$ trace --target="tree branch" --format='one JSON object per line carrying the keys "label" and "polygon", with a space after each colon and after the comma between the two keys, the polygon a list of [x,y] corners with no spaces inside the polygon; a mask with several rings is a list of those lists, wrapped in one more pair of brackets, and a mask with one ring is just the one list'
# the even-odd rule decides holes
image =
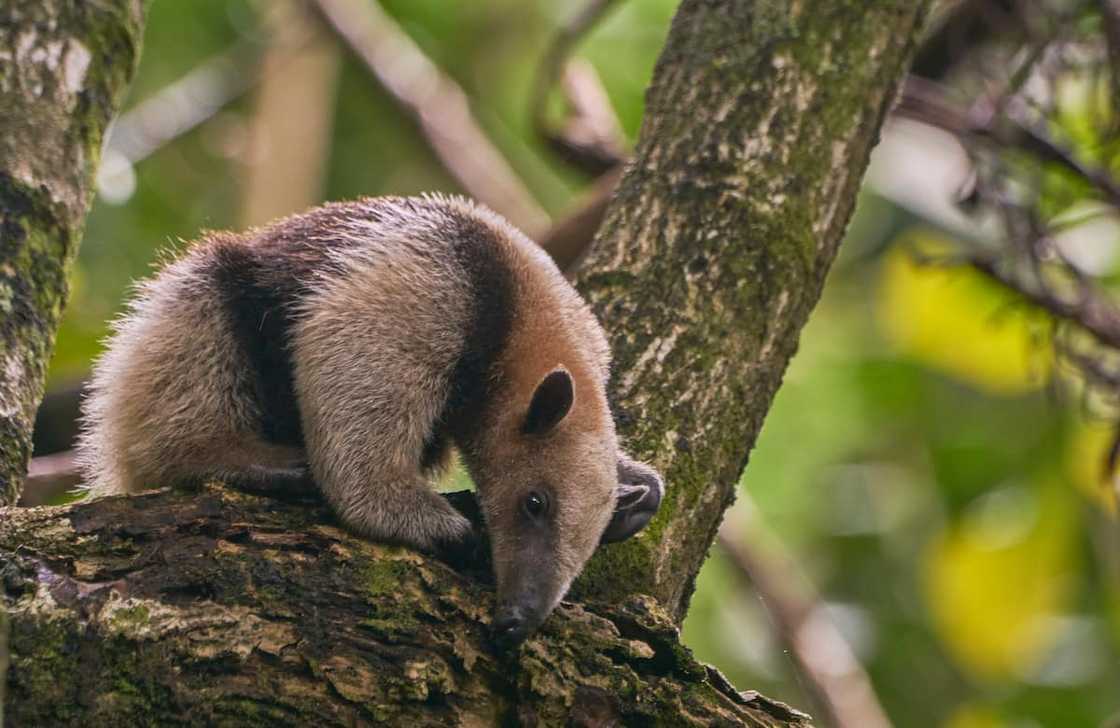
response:
{"label": "tree branch", "polygon": [[10,662],[10,651],[9,646],[10,626],[7,614],[4,610],[0,608],[0,725],[9,725],[4,722],[5,716],[5,708],[7,701],[7,679]]}
{"label": "tree branch", "polygon": [[765,559],[758,552],[756,547],[748,544],[748,536],[726,520],[719,533],[719,545],[741,577],[760,595],[781,641],[786,645],[824,718],[824,724],[839,728],[890,728],[891,724],[876,696],[871,681],[846,641],[836,628],[791,561],[783,557]]}
{"label": "tree branch", "polygon": [[27,481],[19,506],[32,507],[45,505],[55,501],[78,487],[81,481],[73,450],[67,450],[61,452],[32,458],[29,465]]}
{"label": "tree branch", "polygon": [[65,508],[0,509],[0,596],[13,623],[7,716],[12,725],[128,725],[140,723],[303,725],[330,726],[381,724],[424,726],[513,724],[588,726],[634,724],[739,725],[761,727],[806,726],[807,717],[755,693],[738,693],[715,671],[697,663],[680,643],[673,621],[652,599],[637,597],[615,605],[564,604],[516,655],[497,653],[484,625],[494,595],[486,584],[409,550],[370,543],[341,530],[319,502],[281,501],[209,486],[196,493],[155,491],[136,496],[106,498]]}
{"label": "tree branch", "polygon": [[0,348],[4,353],[3,376],[0,386],[0,504],[17,503],[31,448],[31,431],[60,317],[67,298],[67,275],[78,248],[106,126],[117,110],[137,62],[145,4],[131,0],[79,3],[56,0],[14,0],[0,4],[0,165],[0,287],[5,302],[0,312]]}
{"label": "tree branch", "polygon": [[243,168],[241,227],[253,227],[305,209],[321,201],[331,147],[340,55],[340,50],[333,37],[302,0],[274,0],[264,14],[263,24],[271,38],[261,62],[260,80],[255,95],[249,131],[249,148]]}
{"label": "tree branch", "polygon": [[600,226],[612,196],[623,174],[623,168],[621,164],[613,170],[601,176],[586,195],[568,215],[555,223],[538,241],[542,248],[547,251],[560,268],[570,276],[574,275],[588,250]]}
{"label": "tree branch", "polygon": [[617,403],[623,433],[639,457],[654,462],[666,476],[667,494],[657,518],[637,538],[599,550],[575,586],[577,595],[618,602],[635,593],[654,595],[678,620],[684,616],[693,584],[726,507],[731,503],[743,466],[845,229],[868,158],[914,48],[929,3],[885,0],[855,5],[843,3],[786,4],[687,0],[680,7],[655,70],[636,159],[628,168],[576,282],[614,339]]}
{"label": "tree branch", "polygon": [[1112,122],[1114,129],[1120,129],[1120,119],[1114,118],[1119,114],[1116,110],[1120,103],[1120,0],[1097,0],[1100,10],[1110,65],[1111,99],[1114,117]]}
{"label": "tree branch", "polygon": [[[617,5],[617,0],[590,0],[555,34],[538,67],[530,104],[530,112],[536,132],[560,157],[591,174],[602,175],[623,161],[625,146],[618,123],[593,70],[570,63],[570,56],[581,39]],[[565,95],[570,115],[559,128],[549,120],[548,102],[551,92],[560,80],[564,81]]]}
{"label": "tree branch", "polygon": [[468,194],[499,212],[522,229],[535,233],[548,225],[548,217],[474,118],[466,94],[454,80],[437,68],[397,24],[372,0],[309,0],[324,20],[377,81],[416,121],[442,163]]}
{"label": "tree branch", "polygon": [[1006,118],[1002,124],[993,116],[981,122],[955,106],[937,83],[914,76],[907,78],[901,101],[894,113],[941,128],[953,134],[1003,148],[1012,148],[1031,154],[1040,161],[1059,165],[1094,186],[1111,205],[1120,208],[1120,184],[1107,169],[1082,163],[1070,150],[1051,138],[1043,131],[1018,120]]}
{"label": "tree branch", "polygon": [[[772,617],[778,635],[793,653],[799,674],[808,686],[828,725],[838,728],[888,728],[891,724],[880,704],[869,677],[810,591],[797,592],[787,581],[796,568],[791,562],[776,566],[761,558],[746,542],[746,538],[725,519],[719,534],[719,543],[739,573],[761,597]],[[589,194],[568,216],[557,222],[539,241],[562,270],[573,276],[589,250],[623,170],[621,163],[599,178]],[[832,661],[827,667],[820,665],[821,655],[828,655]]]}
{"label": "tree branch", "polygon": [[132,164],[137,164],[170,142],[202,124],[257,83],[259,76],[257,50],[246,43],[239,43],[226,50],[204,60],[190,71],[124,112],[113,125],[109,138],[109,148]]}
{"label": "tree branch", "polygon": [[1120,309],[1101,291],[1085,286],[1077,288],[1076,301],[1067,300],[1046,286],[1027,286],[1022,278],[1008,271],[995,260],[987,257],[978,257],[969,260],[972,267],[1056,318],[1070,322],[1085,330],[1101,343],[1120,350]]}

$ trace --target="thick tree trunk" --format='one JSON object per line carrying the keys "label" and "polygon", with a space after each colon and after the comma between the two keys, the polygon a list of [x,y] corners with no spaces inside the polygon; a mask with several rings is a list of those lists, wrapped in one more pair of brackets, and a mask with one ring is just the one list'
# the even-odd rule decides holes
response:
{"label": "thick tree trunk", "polygon": [[145,5],[141,0],[108,0],[96,3],[79,0],[6,0],[0,4],[0,349],[3,353],[0,381],[0,504],[16,504],[30,453],[32,426],[61,313],[67,297],[67,273],[78,248],[104,131],[118,108],[138,60]]}
{"label": "thick tree trunk", "polygon": [[675,631],[698,570],[843,232],[870,149],[913,46],[928,0],[684,0],[656,70],[640,144],[579,283],[615,337],[620,412],[633,449],[664,468],[670,488],[660,516],[638,539],[601,550],[574,592],[582,603],[565,604],[516,654],[502,656],[485,636],[491,598],[484,563],[465,575],[412,552],[363,542],[340,531],[319,505],[244,495],[213,485],[194,495],[163,491],[57,509],[0,510],[0,599],[9,620],[11,661],[7,706],[11,725],[181,723],[492,725],[498,723],[601,725],[801,725],[804,716],[752,693],[736,693],[716,672],[695,663]]}
{"label": "thick tree trunk", "polygon": [[679,622],[684,616],[693,584],[727,507],[806,319],[817,300],[853,208],[859,184],[930,4],[921,0],[855,0],[686,2],[680,7],[654,74],[638,149],[576,280],[613,337],[617,403],[625,434],[637,456],[656,464],[666,476],[667,498],[654,522],[636,539],[602,549],[575,587],[577,595],[615,601],[636,593],[654,596]]}

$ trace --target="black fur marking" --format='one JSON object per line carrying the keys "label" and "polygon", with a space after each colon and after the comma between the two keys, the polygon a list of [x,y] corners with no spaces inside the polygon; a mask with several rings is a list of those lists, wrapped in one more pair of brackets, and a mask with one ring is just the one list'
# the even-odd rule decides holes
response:
{"label": "black fur marking", "polygon": [[328,231],[353,217],[353,212],[342,205],[321,207],[304,214],[292,217],[249,236],[220,236],[210,240],[211,275],[221,293],[231,331],[252,370],[251,391],[243,393],[252,397],[261,412],[259,431],[264,440],[277,444],[303,447],[304,443],[298,404],[294,389],[294,368],[290,348],[293,306],[306,294],[308,283],[330,268],[328,251],[360,244],[349,237],[331,238]]}
{"label": "black fur marking", "polygon": [[[331,239],[329,230],[354,217],[355,211],[340,205],[320,208],[262,231],[254,238],[217,238],[210,241],[211,276],[220,290],[231,329],[253,372],[250,395],[261,410],[260,435],[276,444],[303,446],[291,351],[292,305],[306,295],[307,285],[321,285],[321,274],[331,270],[327,250],[362,244],[351,237]],[[475,428],[495,385],[494,366],[505,347],[513,319],[515,282],[496,232],[488,224],[456,211],[443,209],[444,223],[421,234],[435,235],[448,246],[466,274],[472,294],[473,312],[460,356],[452,371],[448,396],[421,453],[421,467],[428,469],[444,461],[451,438],[459,442]],[[358,213],[377,217],[377,209],[364,208]]]}
{"label": "black fur marking", "polygon": [[289,306],[295,294],[294,288],[278,285],[276,280],[270,281],[259,255],[253,249],[238,243],[219,243],[212,248],[212,273],[222,295],[228,322],[234,337],[251,367],[250,394],[261,412],[260,433],[265,440],[278,444],[302,446],[303,438],[293,379],[293,365],[290,351],[286,344],[290,339],[290,324]]}
{"label": "black fur marking", "polygon": [[426,472],[434,468],[443,466],[446,462],[449,444],[448,437],[445,431],[441,428],[436,428],[429,434],[424,443],[421,455],[420,465],[422,470]]}
{"label": "black fur marking", "polygon": [[437,431],[444,430],[462,444],[482,416],[496,383],[494,366],[505,347],[512,327],[515,298],[515,283],[512,272],[493,230],[481,222],[465,217],[457,217],[454,224],[440,231],[452,244],[454,253],[467,275],[473,295],[474,310],[464,341],[464,348],[453,370],[448,398],[436,425]]}

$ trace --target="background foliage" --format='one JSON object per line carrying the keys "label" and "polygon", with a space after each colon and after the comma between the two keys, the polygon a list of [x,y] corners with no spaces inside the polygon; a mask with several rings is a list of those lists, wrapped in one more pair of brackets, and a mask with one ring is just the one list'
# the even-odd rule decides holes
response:
{"label": "background foliage", "polygon": [[[1113,428],[1055,387],[1047,319],[974,270],[926,262],[961,243],[960,237],[921,219],[893,193],[935,196],[939,181],[899,149],[928,147],[936,160],[958,152],[945,140],[912,135],[898,122],[879,152],[856,221],[744,475],[740,500],[727,518],[762,553],[785,550],[822,598],[819,607],[838,627],[868,671],[880,700],[895,723],[910,726],[1091,726],[1118,719],[1120,692],[1120,558],[1112,497],[1100,473]],[[147,274],[159,251],[195,237],[202,228],[241,227],[245,179],[265,151],[251,144],[252,90],[206,122],[135,166],[108,165],[76,268],[72,301],[58,339],[49,388],[57,391],[81,381],[132,281]],[[440,0],[394,0],[383,4],[432,59],[462,84],[480,121],[549,214],[560,215],[588,182],[549,154],[532,133],[526,109],[536,63],[550,33],[572,10],[565,3],[519,0],[455,3]],[[321,199],[457,189],[412,124],[352,60],[344,59],[339,71]],[[700,658],[718,665],[738,685],[806,706],[805,686],[773,628],[765,602],[717,549],[701,574],[684,635]],[[259,50],[266,36],[257,5],[246,1],[154,2],[133,101],[144,99],[234,43]],[[640,124],[643,92],[675,6],[672,0],[629,0],[599,26],[579,50],[595,67],[631,140]],[[1094,228],[1090,244],[1113,277],[1120,261],[1120,225],[1113,216]],[[1095,85],[1072,88],[1064,120],[1073,139],[1086,124]],[[1066,211],[1082,200],[1075,185],[1056,180],[1053,206]],[[290,89],[293,113],[300,103],[300,88]],[[890,173],[921,167],[918,177]]]}

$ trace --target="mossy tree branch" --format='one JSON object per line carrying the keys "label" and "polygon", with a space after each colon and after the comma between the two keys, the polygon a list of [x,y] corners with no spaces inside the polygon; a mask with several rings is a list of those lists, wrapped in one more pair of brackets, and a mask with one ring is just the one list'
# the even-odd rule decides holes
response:
{"label": "mossy tree branch", "polygon": [[286,502],[231,491],[214,485],[192,495],[160,491],[66,507],[0,510],[0,589],[12,618],[8,708],[10,725],[383,725],[446,726],[537,725],[742,725],[758,727],[804,725],[804,716],[756,694],[737,693],[714,671],[696,662],[679,643],[673,621],[651,598],[637,597],[620,604],[565,604],[516,655],[503,655],[492,648],[485,624],[494,598],[483,573],[468,577],[412,551],[370,543],[341,531],[318,502]]}
{"label": "mossy tree branch", "polygon": [[620,184],[577,283],[613,336],[617,404],[624,432],[637,456],[657,464],[666,477],[667,494],[660,513],[638,538],[602,549],[577,583],[575,594],[616,601],[637,593],[655,596],[677,620],[683,619],[696,576],[712,542],[804,324],[816,302],[852,210],[870,152],[913,52],[930,3],[922,0],[713,1],[684,0],[674,20],[647,97],[647,109],[635,157]]}
{"label": "mossy tree branch", "polygon": [[140,0],[109,0],[94,3],[77,0],[7,0],[0,4],[0,373],[0,505],[17,503],[29,455],[34,414],[40,401],[54,337],[68,293],[67,275],[79,245],[104,131],[118,109],[138,59],[146,5]]}

